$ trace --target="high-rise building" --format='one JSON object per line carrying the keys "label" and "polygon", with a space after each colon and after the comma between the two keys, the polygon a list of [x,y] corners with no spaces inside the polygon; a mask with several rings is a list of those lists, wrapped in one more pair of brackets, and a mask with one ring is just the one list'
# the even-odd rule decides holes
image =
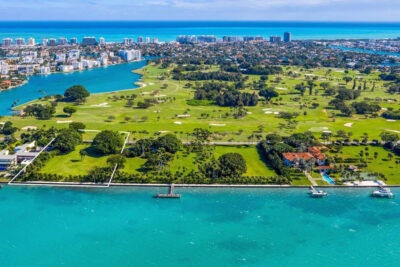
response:
{"label": "high-rise building", "polygon": [[156,44],[160,42],[159,41],[157,37],[154,37],[152,41],[155,45]]}
{"label": "high-rise building", "polygon": [[4,47],[8,47],[12,45],[12,39],[10,38],[4,38],[2,41],[2,46]]}
{"label": "high-rise building", "polygon": [[179,44],[195,43],[196,43],[196,36],[192,35],[193,36],[185,35],[183,36],[178,36],[177,38],[177,42],[181,43]]}
{"label": "high-rise building", "polygon": [[143,43],[143,37],[139,36],[137,39],[137,43]]}
{"label": "high-rise building", "polygon": [[48,39],[44,38],[42,40],[42,46],[47,46],[48,44]]}
{"label": "high-rise building", "polygon": [[285,32],[284,35],[284,42],[291,42],[291,32]]}
{"label": "high-rise building", "polygon": [[145,40],[146,43],[150,43],[150,37],[146,37]]}
{"label": "high-rise building", "polygon": [[15,45],[25,45],[25,39],[23,38],[16,38],[15,41]]}
{"label": "high-rise building", "polygon": [[254,40],[257,41],[262,41],[265,39],[261,36],[255,36]]}
{"label": "high-rise building", "polygon": [[79,44],[78,43],[77,38],[76,37],[72,37],[70,40],[70,44],[73,45]]}
{"label": "high-rise building", "polygon": [[35,44],[35,39],[33,38],[29,38],[28,41],[28,45],[30,46],[34,46]]}
{"label": "high-rise building", "polygon": [[99,44],[101,45],[105,45],[105,39],[103,37],[100,37],[99,41],[100,40]]}
{"label": "high-rise building", "polygon": [[129,38],[124,38],[124,40],[123,44],[126,45],[132,45],[133,43],[133,39]]}
{"label": "high-rise building", "polygon": [[49,46],[56,46],[57,44],[56,39],[54,38],[50,38],[49,41]]}
{"label": "high-rise building", "polygon": [[84,46],[93,46],[98,44],[96,38],[94,37],[84,37],[82,40],[81,45]]}
{"label": "high-rise building", "polygon": [[58,40],[58,45],[64,45],[68,44],[68,40],[66,38],[62,37],[61,36]]}
{"label": "high-rise building", "polygon": [[242,40],[240,37],[234,36],[223,36],[223,42],[226,43],[234,42],[238,42]]}
{"label": "high-rise building", "polygon": [[215,43],[216,41],[216,37],[213,35],[201,35],[197,37],[197,41],[199,42],[208,43]]}
{"label": "high-rise building", "polygon": [[141,58],[141,52],[138,50],[120,50],[119,52],[119,56],[126,61],[140,60]]}
{"label": "high-rise building", "polygon": [[243,39],[246,43],[247,42],[253,41],[256,39],[252,36],[244,36]]}
{"label": "high-rise building", "polygon": [[282,41],[281,37],[277,36],[270,36],[270,42],[273,43],[280,43]]}

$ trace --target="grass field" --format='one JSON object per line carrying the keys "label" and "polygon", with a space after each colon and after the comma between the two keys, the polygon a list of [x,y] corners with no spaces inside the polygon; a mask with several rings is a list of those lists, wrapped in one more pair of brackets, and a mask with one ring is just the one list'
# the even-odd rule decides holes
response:
{"label": "grass field", "polygon": [[[336,156],[340,157],[344,159],[349,158],[353,158],[360,159],[360,151],[364,151],[364,154],[363,158],[367,160],[367,167],[360,171],[372,173],[378,172],[379,173],[383,173],[388,179],[386,183],[392,185],[396,185],[400,184],[400,165],[396,164],[396,160],[400,160],[400,157],[394,156],[390,161],[388,155],[391,152],[379,146],[367,146],[368,150],[365,150],[366,147],[362,146],[344,146],[341,154],[331,154],[332,156]],[[376,151],[378,154],[377,158],[373,157]],[[364,155],[368,152],[369,156]]]}
{"label": "grass field", "polygon": [[[226,117],[226,113],[231,114],[231,109],[227,107],[209,106],[189,106],[186,101],[193,98],[193,89],[185,88],[186,81],[160,80],[158,77],[167,70],[154,66],[148,66],[138,71],[144,74],[141,84],[146,86],[135,90],[96,94],[92,94],[83,105],[76,106],[78,111],[69,118],[62,111],[64,106],[72,104],[62,102],[58,104],[56,116],[50,120],[40,120],[30,117],[6,117],[1,120],[11,120],[20,128],[28,126],[53,126],[59,128],[66,127],[69,123],[61,123],[68,121],[77,121],[85,123],[88,129],[110,129],[135,132],[131,138],[139,138],[139,132],[148,131],[147,136],[169,131],[175,133],[184,140],[187,133],[198,127],[207,128],[215,133],[214,140],[248,141],[254,132],[259,132],[259,126],[263,128],[262,134],[277,132],[284,134],[295,132],[313,131],[318,137],[323,131],[333,131],[344,130],[352,133],[352,138],[360,138],[364,133],[368,133],[370,139],[377,138],[382,131],[400,129],[400,121],[388,121],[380,117],[376,118],[367,118],[361,115],[355,115],[350,118],[337,116],[333,117],[338,111],[327,108],[330,97],[322,96],[322,89],[317,85],[326,80],[333,84],[343,84],[343,76],[361,77],[360,73],[350,70],[348,74],[334,69],[330,72],[323,68],[311,70],[304,70],[294,67],[284,70],[301,73],[299,77],[294,78],[288,74],[279,75],[281,81],[273,84],[274,76],[270,78],[268,84],[276,88],[280,95],[272,104],[261,102],[255,107],[247,107],[248,113],[245,118],[235,119],[230,115]],[[363,74],[362,79],[366,80],[370,89],[374,81],[377,85],[373,92],[369,89],[361,91],[361,95],[357,101],[361,101],[365,97],[397,100],[397,102],[382,101],[378,103],[385,108],[399,108],[400,96],[386,94],[382,82],[377,80],[377,72],[367,76]],[[318,76],[314,92],[319,91],[316,95],[308,96],[308,90],[302,98],[294,88],[296,84],[306,81],[306,74]],[[127,100],[122,98],[134,94],[138,95],[134,102],[148,98],[157,99],[161,102],[147,109],[140,109],[126,106]],[[284,111],[299,112],[298,123],[295,129],[287,129],[282,127],[281,123],[286,123],[283,119],[277,118],[276,112]],[[259,76],[249,76],[248,87],[252,80],[257,80]],[[84,138],[93,138],[94,133],[87,133]],[[320,104],[317,108],[310,107],[313,102]],[[178,118],[177,115],[191,115],[186,118]],[[351,88],[351,81],[346,87]],[[208,114],[206,119],[201,114]],[[304,106],[301,110],[300,105]]]}

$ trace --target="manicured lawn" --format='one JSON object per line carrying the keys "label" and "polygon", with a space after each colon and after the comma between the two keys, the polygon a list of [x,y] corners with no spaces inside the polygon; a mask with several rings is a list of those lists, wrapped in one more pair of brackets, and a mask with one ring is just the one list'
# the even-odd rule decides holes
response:
{"label": "manicured lawn", "polygon": [[238,153],[242,155],[246,161],[247,167],[247,171],[243,176],[260,176],[269,177],[276,176],[275,171],[267,165],[264,158],[257,150],[256,146],[242,146],[238,147],[226,146],[217,146],[215,152],[215,157],[217,158],[226,153]]}
{"label": "manicured lawn", "polygon": [[[58,155],[50,159],[46,164],[39,172],[46,173],[65,175],[84,175],[89,173],[89,171],[95,167],[103,167],[107,166],[106,159],[107,161],[107,157],[103,156],[99,156],[95,154],[90,150],[88,145],[79,145],[73,152],[63,155]],[[87,149],[89,155],[84,157],[82,161],[79,152],[82,149]]]}
{"label": "manicured lawn", "polygon": [[[360,159],[360,150],[364,151],[363,159],[367,159],[367,167],[361,170],[364,172],[368,172],[372,173],[376,172],[379,173],[383,173],[387,178],[387,184],[395,185],[400,185],[400,165],[396,165],[396,160],[400,160],[400,157],[396,156],[388,150],[387,150],[380,146],[368,146],[368,150],[365,150],[366,146],[344,146],[341,154],[330,154],[333,156],[338,156],[344,158],[353,158]],[[393,156],[392,160],[389,160],[388,154],[391,153]],[[376,160],[373,156],[376,151],[378,154]],[[370,153],[368,157],[364,154],[367,152]],[[353,163],[352,165],[357,165]]]}

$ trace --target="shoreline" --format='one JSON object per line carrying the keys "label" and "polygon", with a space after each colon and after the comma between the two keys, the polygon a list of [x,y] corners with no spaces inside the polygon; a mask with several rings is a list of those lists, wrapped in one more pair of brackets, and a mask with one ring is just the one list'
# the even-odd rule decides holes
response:
{"label": "shoreline", "polygon": [[[135,60],[135,61],[119,63],[105,66],[101,66],[96,68],[81,70],[75,70],[71,72],[65,72],[67,73],[61,72],[56,72],[45,75],[59,74],[71,74],[75,72],[82,72],[103,68],[125,64],[134,63],[143,61],[147,60],[144,58],[141,60]],[[141,86],[136,84],[137,82],[134,82],[133,85],[138,87],[135,88],[125,89],[116,90],[104,92],[90,93],[94,95],[99,94],[114,93],[124,91],[128,91],[137,89],[141,88]],[[22,110],[17,108],[31,103],[39,100],[39,98],[36,98],[36,99],[23,103],[17,106],[10,109],[11,112],[19,112]],[[138,82],[143,78],[143,74],[137,73],[134,74],[142,75]],[[29,78],[26,83],[22,85],[18,86],[19,87],[29,83]],[[146,65],[138,69],[141,69],[148,65]],[[135,69],[130,72],[134,73]],[[39,75],[43,75],[45,74],[37,74],[39,77]],[[4,115],[7,116],[13,116],[11,115]],[[17,87],[13,88],[14,89]]]}
{"label": "shoreline", "polygon": [[[106,183],[102,184],[90,183],[68,182],[58,182],[36,181],[29,181],[25,182],[15,182],[10,184],[7,182],[0,182],[0,185],[17,186],[23,186],[56,187],[97,188],[124,187],[141,187],[145,188],[150,187],[170,187],[170,184],[162,184],[158,183],[152,184],[130,183],[112,183],[108,187]],[[256,184],[174,184],[175,187],[188,188],[236,188],[240,189],[247,188],[284,188],[288,189],[295,188],[310,188],[311,185],[290,185]],[[319,185],[313,187],[320,188],[376,188],[379,186],[365,185]],[[395,188],[400,187],[400,185],[385,185],[385,187],[391,187]]]}

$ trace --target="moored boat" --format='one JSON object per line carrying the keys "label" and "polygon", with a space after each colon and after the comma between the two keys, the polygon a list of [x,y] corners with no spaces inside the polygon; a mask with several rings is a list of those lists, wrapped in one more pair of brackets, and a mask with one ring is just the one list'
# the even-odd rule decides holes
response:
{"label": "moored boat", "polygon": [[381,198],[390,198],[394,197],[394,195],[391,191],[390,188],[379,187],[381,188],[378,190],[373,191],[371,195],[372,197]]}
{"label": "moored boat", "polygon": [[311,197],[316,198],[320,198],[324,197],[328,195],[327,192],[325,192],[321,190],[317,190],[312,186],[310,187],[310,191],[309,193]]}

